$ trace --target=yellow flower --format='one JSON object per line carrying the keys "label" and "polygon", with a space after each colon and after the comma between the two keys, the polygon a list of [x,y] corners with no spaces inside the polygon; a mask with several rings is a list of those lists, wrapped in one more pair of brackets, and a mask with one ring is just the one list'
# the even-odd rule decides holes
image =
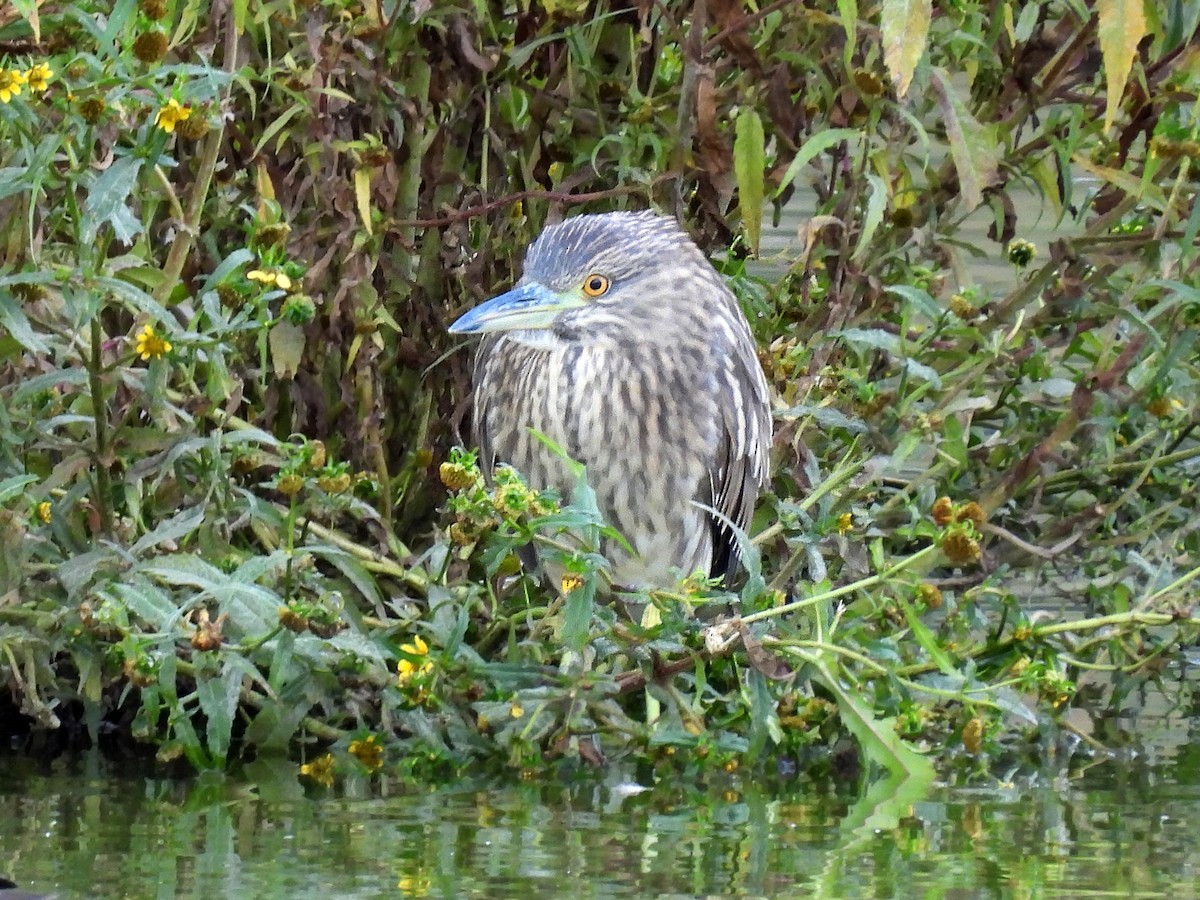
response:
{"label": "yellow flower", "polygon": [[53,74],[49,65],[45,63],[39,63],[28,70],[24,73],[24,77],[31,91],[43,92],[47,90],[49,81]]}
{"label": "yellow flower", "polygon": [[167,104],[159,109],[155,119],[155,125],[167,133],[172,133],[178,123],[187,120],[191,115],[191,108],[181,104],[172,97]]}
{"label": "yellow flower", "polygon": [[299,493],[302,488],[304,483],[302,477],[295,473],[289,473],[278,476],[276,487],[285,496],[292,497]]}
{"label": "yellow flower", "polygon": [[332,754],[327,753],[311,762],[300,766],[300,774],[311,779],[327,788],[332,786],[335,762]]}
{"label": "yellow flower", "polygon": [[854,528],[852,514],[848,512],[840,514],[837,523],[837,529],[839,534],[845,534],[851,532]]}
{"label": "yellow flower", "polygon": [[[399,686],[404,687],[416,677],[422,677],[432,670],[433,666],[432,662],[426,659],[417,663],[410,659],[400,659],[397,665],[397,678]],[[427,657],[429,649],[425,641],[419,636],[415,636],[412,643],[401,644],[400,652],[416,657]]]}
{"label": "yellow flower", "polygon": [[524,710],[519,701],[514,698],[512,702],[510,711],[512,718],[517,719],[524,717]]}
{"label": "yellow flower", "polygon": [[26,76],[21,71],[0,69],[0,102],[7,104],[12,98],[20,95],[22,86],[26,83]]}
{"label": "yellow flower", "polygon": [[49,524],[52,518],[52,504],[48,501],[44,501],[37,504],[36,510],[36,514],[39,520],[44,524]]}
{"label": "yellow flower", "polygon": [[584,580],[579,574],[567,573],[562,576],[561,583],[561,592],[565,597],[584,584]]}
{"label": "yellow flower", "polygon": [[292,286],[292,282],[289,276],[282,272],[273,270],[268,271],[255,269],[247,273],[247,279],[258,282],[270,286],[275,286],[285,291],[291,290]]}
{"label": "yellow flower", "polygon": [[352,741],[349,746],[348,752],[355,757],[369,770],[373,772],[381,768],[383,763],[383,747],[379,744],[378,739],[375,735],[370,735],[363,739]]}
{"label": "yellow flower", "polygon": [[154,358],[158,358],[171,351],[172,347],[171,343],[156,333],[151,325],[147,324],[141,333],[136,338],[135,353],[144,361]]}

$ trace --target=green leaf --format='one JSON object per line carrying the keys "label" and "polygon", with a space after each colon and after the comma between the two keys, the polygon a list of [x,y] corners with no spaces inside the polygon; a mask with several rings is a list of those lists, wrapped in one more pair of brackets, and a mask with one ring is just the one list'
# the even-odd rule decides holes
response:
{"label": "green leaf", "polygon": [[128,611],[155,630],[165,631],[179,619],[182,614],[179,608],[167,593],[140,576],[135,576],[127,580],[114,582],[111,587]]}
{"label": "green leaf", "polygon": [[762,121],[757,111],[751,107],[746,107],[739,113],[735,126],[734,153],[734,165],[742,222],[751,251],[757,257],[759,250],[764,201],[765,139]]}
{"label": "green leaf", "polygon": [[956,416],[950,415],[943,420],[943,441],[940,448],[943,453],[951,457],[959,469],[965,469],[968,464],[965,434],[962,424]]}
{"label": "green leaf", "polygon": [[566,598],[564,620],[562,630],[562,640],[567,649],[581,653],[587,642],[594,608],[595,592],[595,576],[585,579],[584,583],[569,593]]}
{"label": "green leaf", "polygon": [[215,289],[227,277],[238,268],[255,260],[255,256],[249,249],[239,248],[228,255],[206,279],[200,293]]}
{"label": "green leaf", "polygon": [[998,172],[1000,153],[993,127],[985,127],[975,119],[955,91],[947,73],[938,66],[931,72],[931,81],[950,145],[951,156],[958,176],[960,189],[967,211],[973,210],[982,203],[984,190],[995,182]]}
{"label": "green leaf", "polygon": [[829,669],[825,660],[817,654],[803,654],[817,673],[816,677],[835,697],[841,719],[856,739],[862,752],[868,760],[886,769],[894,775],[931,781],[935,774],[931,761],[913,749],[895,732],[895,717],[876,718],[871,710],[862,704],[855,695],[846,689],[841,680]]}
{"label": "green leaf", "polygon": [[765,747],[768,738],[775,745],[782,744],[784,736],[775,700],[771,692],[768,680],[759,670],[751,668],[749,672],[748,686],[750,695],[751,715],[750,755],[757,758]]}
{"label": "green leaf", "polygon": [[270,123],[264,130],[262,135],[255,145],[254,151],[255,155],[259,154],[274,135],[280,131],[290,120],[300,113],[309,110],[305,104],[297,103]]}
{"label": "green leaf", "polygon": [[371,179],[372,171],[368,168],[357,168],[353,174],[353,180],[356,204],[360,219],[367,235],[373,235],[371,209]]}
{"label": "green leaf", "polygon": [[833,407],[821,407],[808,404],[804,404],[774,412],[774,416],[777,420],[794,419],[809,416],[823,429],[838,428],[844,429],[853,433],[864,433],[868,431],[866,423],[860,418],[848,416],[843,412]]}
{"label": "green leaf", "polygon": [[94,279],[96,285],[104,287],[119,299],[123,301],[136,310],[158,322],[174,324],[175,320],[166,309],[153,298],[150,294],[130,283],[119,278],[107,277],[98,277]]}
{"label": "green leaf", "polygon": [[40,24],[38,4],[35,0],[12,0],[13,6],[21,17],[27,20],[33,36],[34,43],[40,43]]}
{"label": "green leaf", "polygon": [[[90,243],[95,239],[100,227],[106,223],[112,225],[119,239],[126,243],[141,230],[141,224],[130,215],[126,203],[136,184],[143,160],[132,156],[125,156],[117,159],[93,181],[84,204],[82,219],[82,237],[85,242]],[[131,221],[136,227],[134,235],[130,235]]]}
{"label": "green leaf", "polygon": [[778,197],[789,187],[802,169],[806,165],[820,154],[841,142],[862,139],[864,135],[859,130],[840,128],[820,132],[809,137],[790,163],[774,196]]}
{"label": "green leaf", "polygon": [[0,326],[27,351],[37,354],[43,354],[48,352],[49,348],[33,329],[21,306],[20,302],[13,295],[0,291]]}
{"label": "green leaf", "polygon": [[885,64],[891,74],[898,98],[904,97],[911,83],[914,72],[925,51],[932,12],[932,0],[882,0],[881,27]]}
{"label": "green leaf", "polygon": [[1057,216],[1061,217],[1063,212],[1063,202],[1059,188],[1058,173],[1053,154],[1047,153],[1039,157],[1030,169],[1030,177],[1039,188],[1043,197],[1049,200]]}
{"label": "green leaf", "polygon": [[196,530],[204,520],[205,512],[205,504],[201,503],[192,508],[182,510],[172,517],[162,522],[152,531],[144,535],[128,549],[130,555],[137,557],[159,544],[170,541],[174,542]]}
{"label": "green leaf", "polygon": [[216,677],[197,674],[196,696],[206,719],[205,741],[209,754],[219,766],[224,764],[227,758],[231,739],[233,722],[238,703],[242,674],[238,666],[230,664],[239,657],[230,656],[222,673]]}
{"label": "green leaf", "polygon": [[6,503],[14,497],[20,496],[24,491],[25,487],[38,481],[37,476],[27,475],[20,475],[8,478],[0,482],[0,504]]}
{"label": "green leaf", "polygon": [[1106,103],[1104,128],[1107,133],[1114,123],[1139,44],[1146,32],[1145,14],[1142,0],[1097,0],[1096,7],[1099,22],[1098,35],[1104,63],[1106,83]]}
{"label": "green leaf", "polygon": [[851,69],[853,63],[858,23],[858,8],[856,0],[837,0],[837,5],[840,21],[846,37],[843,52],[843,57],[847,70]]}
{"label": "green leaf", "polygon": [[902,352],[901,340],[898,335],[881,329],[846,328],[835,332],[831,335],[853,345],[882,350],[899,356]]}
{"label": "green leaf", "polygon": [[1122,190],[1130,197],[1144,202],[1160,212],[1165,210],[1167,201],[1166,194],[1161,186],[1147,182],[1135,175],[1120,169],[1098,164],[1083,154],[1076,154],[1070,159],[1073,165]]}
{"label": "green leaf", "polygon": [[852,255],[852,259],[860,259],[869,246],[872,237],[882,221],[886,208],[888,197],[887,187],[882,178],[872,174],[867,176],[870,187],[870,191],[857,245]]}
{"label": "green leaf", "polygon": [[901,598],[900,601],[905,613],[907,624],[920,645],[943,673],[952,677],[961,678],[961,674],[958,670],[952,658],[941,648],[935,635],[920,618],[911,604]]}

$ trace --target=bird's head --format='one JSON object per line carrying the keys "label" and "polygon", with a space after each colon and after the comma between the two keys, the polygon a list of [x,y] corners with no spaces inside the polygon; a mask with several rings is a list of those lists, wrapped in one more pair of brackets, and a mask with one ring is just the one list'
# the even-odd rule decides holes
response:
{"label": "bird's head", "polygon": [[721,280],[690,238],[673,220],[648,212],[617,212],[579,216],[546,228],[527,251],[524,274],[513,289],[470,310],[448,328],[452,334],[519,332],[539,342],[537,332],[549,339],[569,340],[585,336],[595,338],[609,331],[652,327],[679,314],[679,300],[710,295],[714,283],[720,291]]}

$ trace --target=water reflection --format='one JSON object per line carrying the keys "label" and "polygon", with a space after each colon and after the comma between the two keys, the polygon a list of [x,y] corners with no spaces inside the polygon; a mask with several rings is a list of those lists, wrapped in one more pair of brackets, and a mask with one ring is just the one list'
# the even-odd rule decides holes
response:
{"label": "water reflection", "polygon": [[615,777],[603,783],[414,789],[385,782],[344,784],[339,795],[309,794],[283,762],[253,767],[243,779],[177,781],[122,776],[92,759],[40,768],[24,759],[0,759],[0,872],[24,888],[68,897],[431,897],[958,896],[1166,896],[1191,883],[1200,864],[1195,825],[1200,821],[1200,778],[1194,745],[1183,744],[1169,761],[1105,760],[1075,773],[1025,774],[1012,783],[932,788],[923,796],[897,797],[895,785],[863,795],[804,780],[768,786],[739,776],[695,790],[669,785],[629,794]]}

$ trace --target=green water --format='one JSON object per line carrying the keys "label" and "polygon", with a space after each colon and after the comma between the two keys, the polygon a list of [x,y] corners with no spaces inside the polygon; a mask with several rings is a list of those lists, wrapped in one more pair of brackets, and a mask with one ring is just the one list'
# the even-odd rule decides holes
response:
{"label": "green water", "polygon": [[0,873],[26,889],[62,897],[194,898],[469,897],[1131,897],[1193,897],[1200,866],[1200,754],[1189,741],[1194,722],[1176,722],[1171,742],[1120,757],[1089,756],[981,780],[970,786],[935,786],[912,798],[894,784],[832,786],[797,776],[764,783],[743,775],[716,775],[703,787],[661,784],[637,793],[618,773],[571,785],[446,786],[424,790],[379,780],[343,783],[332,793],[304,786],[288,762],[253,765],[241,778],[174,780],[132,775],[92,757],[49,764],[0,755]]}

